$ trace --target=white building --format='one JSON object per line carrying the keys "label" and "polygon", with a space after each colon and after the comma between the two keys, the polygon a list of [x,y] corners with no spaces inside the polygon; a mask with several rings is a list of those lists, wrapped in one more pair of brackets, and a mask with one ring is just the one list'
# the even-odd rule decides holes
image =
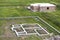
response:
{"label": "white building", "polygon": [[43,12],[48,12],[55,11],[56,7],[54,4],[46,3],[36,3],[32,4],[29,4],[31,5],[27,8],[33,11],[34,12],[38,11]]}

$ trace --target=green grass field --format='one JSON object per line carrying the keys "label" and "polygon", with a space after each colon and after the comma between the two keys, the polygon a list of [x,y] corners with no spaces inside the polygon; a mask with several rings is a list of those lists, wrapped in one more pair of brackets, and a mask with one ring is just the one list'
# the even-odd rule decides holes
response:
{"label": "green grass field", "polygon": [[[49,23],[50,24],[55,28],[60,31],[60,0],[35,0],[33,1],[33,0],[0,0],[0,17],[20,17],[20,16],[38,16],[40,17]],[[43,13],[43,12],[32,12],[26,9],[24,6],[31,4],[31,3],[41,3],[41,2],[48,2],[48,3],[53,3],[56,4],[56,11],[55,12],[46,12],[46,13]],[[0,20],[0,35],[4,33],[4,26],[1,25],[6,25],[4,23],[6,23],[6,21],[5,20]],[[50,29],[50,27],[47,26],[46,24],[44,24],[42,22],[37,22],[42,25],[44,28],[47,28],[47,29],[49,32],[54,32],[56,34],[58,33],[56,32],[52,28]],[[36,39],[34,39],[35,37],[32,38],[30,37],[25,40],[28,40],[29,39],[29,40],[39,40],[39,38]],[[31,19],[27,19],[32,21],[29,22],[28,20],[27,23],[30,23],[30,22],[36,22],[37,21],[31,20]],[[1,40],[4,40],[5,39],[5,40],[9,40],[9,38],[6,38],[6,39],[5,38],[3,39],[3,38],[0,38]],[[15,40],[14,38],[11,38],[11,40]],[[14,6],[14,7],[8,7],[8,6]],[[19,8],[17,8],[17,6],[19,6]],[[19,40],[19,38],[17,39],[16,40]],[[24,20],[24,19],[21,19]],[[21,5],[22,5],[22,6]],[[16,6],[16,7],[15,6]],[[22,23],[22,22],[21,22]],[[2,28],[3,28],[3,29]],[[21,39],[20,40],[21,40]]]}
{"label": "green grass field", "polygon": [[[2,24],[2,25],[0,25],[1,26],[0,28],[1,28],[0,31],[1,33],[0,33],[0,38],[1,40],[8,40],[9,39],[9,40],[18,40],[19,39],[19,40],[27,40],[30,39],[30,40],[42,40],[40,37],[32,35],[32,36],[28,36],[27,38],[24,38],[24,39],[23,38],[20,38],[18,37],[14,34],[15,33],[10,30],[11,26],[10,26],[11,24],[22,24],[22,23],[39,23],[35,20],[33,18],[17,18],[17,19],[10,19],[10,20],[7,20],[5,19],[5,20],[0,20],[1,23],[0,24]],[[2,35],[3,35],[3,38]],[[11,36],[11,37],[8,36]],[[11,39],[8,38],[11,38]],[[4,37],[4,36],[6,36]],[[6,37],[6,39],[5,38]],[[16,37],[14,38],[14,37]],[[8,28],[8,29],[7,28]],[[4,38],[4,39],[3,39]]]}

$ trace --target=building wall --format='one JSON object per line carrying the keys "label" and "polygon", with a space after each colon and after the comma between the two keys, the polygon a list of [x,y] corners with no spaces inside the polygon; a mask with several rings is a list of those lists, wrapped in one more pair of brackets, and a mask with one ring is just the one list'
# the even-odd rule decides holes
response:
{"label": "building wall", "polygon": [[48,12],[55,11],[56,6],[55,8],[55,6],[52,6],[48,7],[40,7],[40,12]]}
{"label": "building wall", "polygon": [[40,7],[40,12],[44,12],[47,11],[47,7]]}
{"label": "building wall", "polygon": [[37,6],[31,6],[31,10],[35,12],[36,10],[37,12],[39,7]]}
{"label": "building wall", "polygon": [[50,9],[48,10],[52,11],[55,11],[56,7],[54,6],[49,7]]}
{"label": "building wall", "polygon": [[48,6],[44,7],[46,6],[42,7],[38,6],[31,6],[31,10],[35,12],[37,11],[44,12],[48,12],[55,11],[56,7],[57,6],[52,6],[46,7]]}

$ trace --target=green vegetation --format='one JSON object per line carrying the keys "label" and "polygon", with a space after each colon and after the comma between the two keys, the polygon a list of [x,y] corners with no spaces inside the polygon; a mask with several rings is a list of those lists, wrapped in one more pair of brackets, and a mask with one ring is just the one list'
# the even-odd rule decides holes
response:
{"label": "green vegetation", "polygon": [[22,37],[23,38],[11,37],[6,38],[4,37],[5,38],[0,38],[0,40],[42,40],[42,39],[36,36],[30,36],[26,38]]}
{"label": "green vegetation", "polygon": [[[27,16],[38,16],[45,20],[46,21],[50,24],[55,28],[60,31],[60,0],[33,0],[35,1],[31,0],[0,0],[0,17],[14,17]],[[33,3],[42,3],[43,2],[54,3],[57,7],[56,6],[56,11],[54,12],[45,12],[47,13],[39,12],[31,12],[31,11],[26,9],[25,6],[30,4]],[[0,20],[0,35],[4,33],[4,28],[3,30],[4,26],[1,25],[6,25],[3,23],[6,23],[6,20]],[[42,22],[38,22],[40,25],[41,23],[41,27],[42,25],[45,29],[46,27],[49,32],[54,32],[56,34],[58,33],[52,29],[53,28],[49,29],[51,28]],[[28,23],[33,22],[31,23],[36,23],[34,22],[38,23],[37,22],[36,20],[34,21],[33,19],[26,19],[24,22],[24,18],[23,20],[22,18],[23,22],[19,22],[22,23],[27,23],[25,22],[26,20],[27,22]],[[35,40],[40,40],[38,39],[33,39],[36,37],[29,39],[32,40],[32,39]],[[0,38],[1,40],[5,40],[4,39]],[[27,39],[25,40],[28,40],[30,37]],[[13,40],[15,39],[10,39]],[[17,8],[18,7],[20,8]],[[8,21],[8,20],[7,19],[7,21]],[[28,21],[27,20],[30,20]],[[9,39],[9,38],[8,37],[8,39]],[[7,40],[7,39],[6,38],[6,40]],[[17,40],[17,39],[16,38],[16,40]],[[19,39],[18,38],[18,40],[19,40]]]}

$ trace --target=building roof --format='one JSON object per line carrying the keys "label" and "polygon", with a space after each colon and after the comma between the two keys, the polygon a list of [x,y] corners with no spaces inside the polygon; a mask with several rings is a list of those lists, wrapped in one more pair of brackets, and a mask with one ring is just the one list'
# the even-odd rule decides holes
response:
{"label": "building roof", "polygon": [[31,4],[31,6],[41,6],[39,7],[48,6],[56,6],[54,4],[46,3],[33,3],[35,4]]}

